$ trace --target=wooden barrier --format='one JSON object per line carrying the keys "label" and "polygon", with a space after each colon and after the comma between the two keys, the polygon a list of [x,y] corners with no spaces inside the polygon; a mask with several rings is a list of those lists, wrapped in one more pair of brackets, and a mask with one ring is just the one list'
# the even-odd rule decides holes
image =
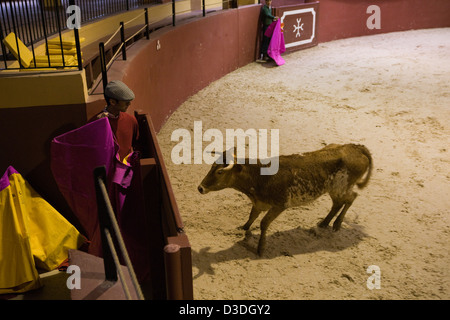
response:
{"label": "wooden barrier", "polygon": [[145,114],[140,114],[136,112],[135,115],[138,121],[140,133],[139,148],[142,154],[141,166],[143,187],[145,198],[145,206],[151,230],[150,240],[152,260],[151,269],[151,293],[152,299],[193,299],[192,265],[191,254],[191,248],[187,236],[184,232],[184,228],[169,178],[157,140],[156,132],[149,116]]}

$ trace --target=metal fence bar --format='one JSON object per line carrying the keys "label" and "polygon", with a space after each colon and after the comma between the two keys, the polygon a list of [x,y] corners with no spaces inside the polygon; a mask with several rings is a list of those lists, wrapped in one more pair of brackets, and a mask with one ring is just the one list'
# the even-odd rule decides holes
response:
{"label": "metal fence bar", "polygon": [[103,166],[94,169],[94,179],[96,191],[97,204],[100,229],[101,231],[105,273],[106,280],[113,281],[117,281],[117,272],[119,274],[126,296],[131,297],[124,277],[121,271],[121,267],[114,244],[111,237],[111,232],[117,242],[126,266],[128,269],[132,283],[134,287],[139,300],[144,300],[144,296],[141,290],[123,239],[112,207],[106,187],[106,168]]}
{"label": "metal fence bar", "polygon": [[143,9],[145,10],[145,21],[146,33],[146,37],[148,41],[150,37],[148,17],[148,8]]}
{"label": "metal fence bar", "polygon": [[[111,254],[114,261],[114,264],[116,268],[116,270],[119,276],[119,280],[120,280],[127,300],[131,300],[131,295],[127,285],[126,282],[124,275],[120,266],[120,263],[119,258],[115,249],[113,240],[108,228],[106,228],[102,231],[105,233],[105,237],[107,241],[110,251],[111,249]],[[108,280],[110,279],[105,279]]]}
{"label": "metal fence bar", "polygon": [[[47,39],[46,24],[44,14],[43,4],[43,0],[40,0],[41,6],[41,16],[43,29],[45,41],[46,50],[48,53],[48,43]],[[48,61],[50,67],[51,65],[50,61],[50,57],[48,54]],[[35,63],[35,68],[36,66],[36,61]]]}
{"label": "metal fence bar", "polygon": [[[78,68],[80,71],[83,70],[82,60],[81,51],[81,46],[79,36],[79,32],[78,28],[74,28],[74,35],[76,48],[77,56],[77,60]],[[69,0],[69,5],[74,5],[74,0]]]}
{"label": "metal fence bar", "polygon": [[[2,56],[5,68],[6,70],[7,66],[6,51],[6,47],[3,42],[4,41],[0,41],[1,48],[3,53]],[[4,39],[2,24],[0,22],[0,39]],[[1,13],[3,14],[3,9],[2,11],[1,3],[0,4],[0,9],[2,12]]]}
{"label": "metal fence bar", "polygon": [[[61,54],[63,66],[64,69],[65,67],[65,61],[63,45],[62,41],[61,28],[61,24],[59,14],[58,4],[57,1],[54,1],[55,9],[55,16],[58,26],[58,31],[60,43],[61,49]],[[47,49],[47,55],[50,57],[49,51]]]}
{"label": "metal fence bar", "polygon": [[[18,59],[20,68],[21,68],[25,67],[22,65],[21,58],[21,54],[19,46],[18,37],[17,35],[18,31],[17,29],[16,31],[15,15],[15,11],[14,13],[11,17],[13,25],[13,28],[15,36],[15,40],[17,48]],[[9,1],[11,6],[13,6],[12,5],[11,1]],[[17,27],[18,29],[18,24]]]}
{"label": "metal fence bar", "polygon": [[124,23],[122,22],[120,22],[120,27],[121,27],[120,31],[121,35],[122,51],[122,56],[123,60],[127,60],[126,57],[126,49],[125,34]]}
{"label": "metal fence bar", "polygon": [[176,22],[176,15],[175,4],[175,0],[172,0],[172,25],[175,26]]}
{"label": "metal fence bar", "polygon": [[99,44],[99,54],[101,70],[103,86],[103,89],[104,91],[108,82],[106,65],[106,61],[105,53],[104,44],[105,43],[101,42]]}
{"label": "metal fence bar", "polygon": [[[29,34],[30,40],[34,38],[32,36],[31,33],[31,25],[30,18],[28,10],[28,5],[26,8],[27,21],[29,22],[27,23]],[[32,49],[33,59],[35,67],[36,67],[35,54],[33,41],[31,41],[31,45]]]}

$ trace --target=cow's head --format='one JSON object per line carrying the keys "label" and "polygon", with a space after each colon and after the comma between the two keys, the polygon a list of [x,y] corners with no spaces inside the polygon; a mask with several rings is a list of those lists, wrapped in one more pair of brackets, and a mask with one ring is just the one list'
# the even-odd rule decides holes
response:
{"label": "cow's head", "polygon": [[215,163],[213,163],[210,170],[204,178],[198,187],[198,189],[201,194],[205,194],[211,191],[216,191],[231,187],[233,186],[235,174],[239,171],[241,166],[236,164],[236,155],[231,152],[233,150],[229,150],[222,153]]}

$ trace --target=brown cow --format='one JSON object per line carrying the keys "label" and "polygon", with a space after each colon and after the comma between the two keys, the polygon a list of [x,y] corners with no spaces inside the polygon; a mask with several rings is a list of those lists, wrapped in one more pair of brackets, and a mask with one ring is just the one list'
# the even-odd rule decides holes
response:
{"label": "brown cow", "polygon": [[[259,255],[262,256],[266,243],[266,232],[271,222],[281,214],[287,208],[303,205],[316,199],[327,192],[332,199],[333,205],[327,216],[319,223],[319,227],[326,227],[337,213],[342,210],[333,224],[333,231],[339,230],[342,222],[347,211],[357,196],[357,193],[352,190],[355,184],[360,188],[364,188],[367,184],[371,175],[373,166],[371,154],[365,146],[352,144],[339,145],[331,144],[322,149],[300,155],[279,156],[279,171],[273,175],[260,175],[260,168],[265,165],[259,161],[255,164],[250,164],[247,158],[243,164],[236,163],[236,158],[229,163],[220,164],[214,163],[208,173],[198,187],[199,192],[203,194],[227,188],[232,188],[245,194],[249,197],[253,205],[248,220],[242,228],[247,231],[262,211],[268,211],[261,222],[261,233],[257,250]],[[221,156],[225,159],[226,151]],[[366,172],[365,178],[361,180]]]}

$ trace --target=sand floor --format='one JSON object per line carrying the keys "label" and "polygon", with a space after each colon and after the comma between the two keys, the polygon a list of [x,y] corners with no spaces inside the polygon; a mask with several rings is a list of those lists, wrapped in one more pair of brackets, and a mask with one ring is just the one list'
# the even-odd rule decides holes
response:
{"label": "sand floor", "polygon": [[[193,252],[194,299],[450,299],[450,139],[450,28],[412,31],[347,39],[324,43],[312,48],[284,55],[285,65],[278,67],[268,64],[252,63],[227,75],[188,99],[167,121],[158,136],[173,187]],[[225,135],[225,129],[279,129],[280,154],[301,153],[318,149],[329,143],[360,143],[368,147],[374,158],[374,171],[367,188],[357,191],[359,195],[348,212],[340,230],[319,229],[315,226],[328,213],[332,201],[327,194],[309,205],[288,209],[271,224],[268,233],[267,248],[264,257],[256,256],[256,247],[260,232],[259,223],[263,215],[255,222],[248,234],[238,228],[246,222],[251,206],[249,199],[232,188],[201,195],[196,188],[210,168],[208,164],[173,164],[171,152],[178,142],[171,141],[172,132],[181,127],[193,131],[194,121],[202,121],[202,129],[217,128]],[[380,271],[380,289],[369,289],[367,267],[377,265]]]}

